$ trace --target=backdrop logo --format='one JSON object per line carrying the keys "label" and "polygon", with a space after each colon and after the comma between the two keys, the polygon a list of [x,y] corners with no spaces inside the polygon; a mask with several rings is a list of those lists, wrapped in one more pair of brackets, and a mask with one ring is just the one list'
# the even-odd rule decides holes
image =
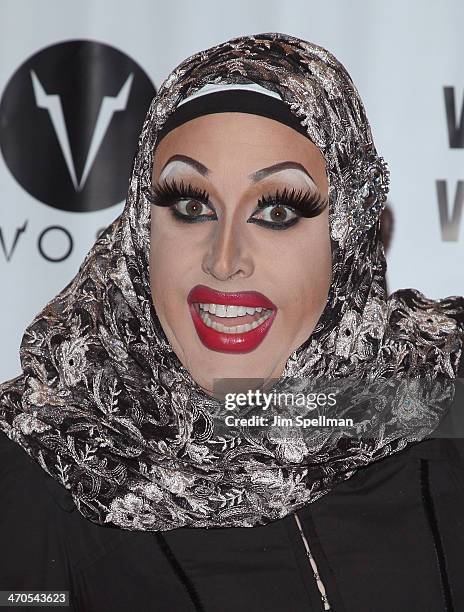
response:
{"label": "backdrop logo", "polygon": [[[464,180],[458,180],[454,192],[454,198],[448,194],[448,184],[445,179],[436,180],[436,187],[442,240],[454,242],[458,241],[463,216],[464,202]],[[457,106],[455,96],[455,88],[450,86],[445,86],[443,89],[445,106],[446,119],[448,134],[448,141],[450,149],[458,149],[462,151],[464,148],[464,104],[460,106],[459,114],[457,111]]]}
{"label": "backdrop logo", "polygon": [[9,81],[0,102],[0,146],[7,166],[21,186],[41,202],[58,209],[76,212],[93,211],[111,206],[124,200],[126,196],[132,160],[136,149],[138,136],[150,102],[155,94],[154,86],[142,68],[122,52],[108,45],[92,41],[76,40],[50,46],[38,52],[21,65]]}
{"label": "backdrop logo", "polygon": [[449,148],[457,148],[461,149],[464,148],[464,106],[461,106],[458,120],[456,109],[455,91],[454,87],[448,86],[443,87],[444,95],[446,116],[448,131]]}

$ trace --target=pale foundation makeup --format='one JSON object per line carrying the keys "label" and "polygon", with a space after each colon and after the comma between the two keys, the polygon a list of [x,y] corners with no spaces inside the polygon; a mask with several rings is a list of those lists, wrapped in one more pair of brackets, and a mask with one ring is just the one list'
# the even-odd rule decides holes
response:
{"label": "pale foundation makeup", "polygon": [[331,253],[327,205],[320,207],[318,214],[309,218],[298,215],[298,209],[279,204],[278,195],[293,193],[320,202],[328,198],[328,181],[323,155],[309,139],[284,124],[262,116],[226,112],[197,117],[170,131],[159,144],[154,156],[153,185],[182,186],[188,192],[169,205],[151,205],[150,281],[154,306],[171,346],[194,380],[209,394],[218,396],[218,388],[224,389],[224,379],[262,381],[262,387],[280,376],[288,358],[311,334],[325,306],[331,280]]}

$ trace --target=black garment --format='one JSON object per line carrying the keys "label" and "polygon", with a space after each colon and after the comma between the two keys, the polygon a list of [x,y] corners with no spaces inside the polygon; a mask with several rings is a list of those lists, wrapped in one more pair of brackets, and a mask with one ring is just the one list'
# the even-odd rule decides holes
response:
{"label": "black garment", "polygon": [[[162,533],[126,531],[94,524],[80,516],[66,490],[54,480],[17,445],[0,432],[0,590],[70,590],[72,612],[150,612],[310,612],[324,609],[300,531],[293,515],[263,527],[218,529],[185,528]],[[435,439],[423,441],[365,468],[326,495],[297,513],[332,608],[335,612],[456,612],[464,609],[464,440]]]}

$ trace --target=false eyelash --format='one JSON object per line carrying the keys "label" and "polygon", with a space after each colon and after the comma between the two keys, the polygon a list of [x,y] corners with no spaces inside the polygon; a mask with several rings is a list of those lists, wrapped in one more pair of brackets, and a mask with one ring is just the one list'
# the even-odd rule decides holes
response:
{"label": "false eyelash", "polygon": [[[274,194],[262,196],[257,203],[257,209],[261,210],[271,206],[285,206],[293,210],[299,217],[310,218],[318,216],[327,205],[327,201],[321,195],[293,188],[291,190],[286,187],[281,191],[277,190]],[[189,183],[185,185],[183,178],[179,184],[174,178],[170,182],[166,180],[157,185],[150,185],[146,197],[152,204],[163,207],[169,207],[183,199],[194,199],[204,204],[210,208],[209,195],[206,191],[193,186]],[[276,222],[269,224],[261,220],[254,220],[255,223],[276,229],[284,229],[291,226],[297,221],[296,217],[293,221],[280,223]],[[172,209],[174,216],[180,220],[186,221],[184,216]],[[200,221],[199,217],[196,221]]]}
{"label": "false eyelash", "polygon": [[158,206],[168,207],[175,203],[180,199],[189,198],[197,200],[205,205],[209,205],[209,196],[206,191],[193,186],[189,183],[186,185],[182,179],[179,185],[174,178],[171,182],[164,180],[161,184],[155,185],[151,185],[146,196],[148,200],[151,203]]}
{"label": "false eyelash", "polygon": [[312,218],[317,216],[324,210],[327,205],[327,199],[322,197],[320,193],[313,193],[301,190],[289,189],[286,187],[281,191],[277,190],[274,194],[270,195],[262,196],[259,200],[257,205],[260,210],[272,206],[286,206],[292,209],[301,216],[307,218]]}

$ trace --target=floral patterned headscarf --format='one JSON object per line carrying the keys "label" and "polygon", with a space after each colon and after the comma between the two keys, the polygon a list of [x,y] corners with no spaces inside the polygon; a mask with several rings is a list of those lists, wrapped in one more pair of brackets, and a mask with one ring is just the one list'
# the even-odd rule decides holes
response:
{"label": "floral patterned headscarf", "polygon": [[[0,386],[0,428],[70,492],[79,512],[90,520],[132,530],[164,531],[184,526],[199,527],[253,526],[276,520],[321,497],[361,467],[404,448],[434,431],[441,414],[437,403],[421,391],[436,391],[438,382],[455,378],[462,349],[464,298],[457,297],[434,301],[409,288],[386,296],[384,251],[380,239],[380,217],[388,189],[387,164],[378,156],[362,102],[345,68],[325,49],[294,37],[275,32],[236,38],[190,56],[171,72],[152,102],[141,132],[124,211],[106,228],[87,255],[74,279],[42,309],[25,331],[20,348],[22,375]],[[274,390],[307,389],[316,382],[357,388],[342,409],[358,418],[357,435],[347,436],[347,431],[314,428],[288,435],[272,428],[253,433],[245,427],[233,432],[220,427],[223,404],[201,390],[180,362],[169,343],[154,309],[149,282],[150,192],[154,149],[158,133],[179,102],[209,83],[257,83],[281,96],[324,156],[329,180],[329,225],[332,244],[333,276],[326,307],[312,335],[290,356]],[[385,382],[396,381],[388,403],[368,385],[380,384],[391,390]],[[357,401],[359,391],[367,401]]]}

